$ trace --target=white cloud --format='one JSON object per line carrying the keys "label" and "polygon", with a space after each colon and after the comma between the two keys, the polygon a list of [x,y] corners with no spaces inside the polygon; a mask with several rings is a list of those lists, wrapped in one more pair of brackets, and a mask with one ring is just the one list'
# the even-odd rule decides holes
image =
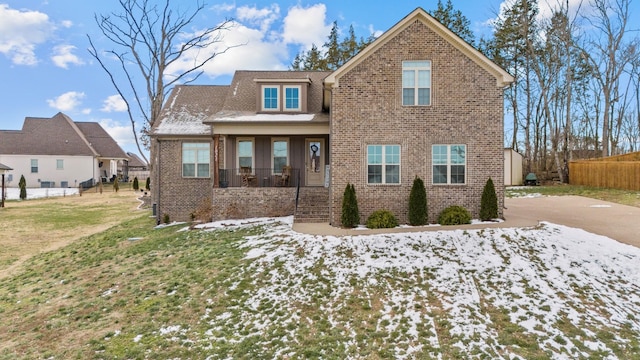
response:
{"label": "white cloud", "polygon": [[123,148],[127,147],[129,145],[134,145],[135,143],[131,127],[128,123],[124,125],[112,119],[102,119],[98,121],[98,122],[113,139]]}
{"label": "white cloud", "polygon": [[46,41],[51,35],[55,27],[49,20],[48,16],[43,13],[35,11],[21,11],[9,8],[8,4],[0,4],[0,52],[11,59],[14,64],[23,65],[33,65],[37,64],[38,60],[35,53],[36,46]]}
{"label": "white cloud", "polygon": [[67,69],[69,64],[81,65],[85,63],[79,57],[72,53],[76,48],[75,46],[71,45],[60,45],[55,47],[54,48],[54,55],[52,56],[52,60],[56,66]]}
{"label": "white cloud", "polygon": [[103,106],[100,110],[104,112],[123,112],[127,110],[126,102],[122,98],[120,95],[116,94],[117,95],[112,95],[103,101]]}
{"label": "white cloud", "polygon": [[237,16],[237,20],[241,22],[248,22],[254,25],[258,25],[263,32],[265,33],[269,30],[271,26],[279,17],[280,13],[280,9],[277,4],[273,4],[270,8],[260,8],[244,6],[237,9],[236,12]]}
{"label": "white cloud", "polygon": [[70,20],[63,20],[61,23],[62,26],[66,28],[71,28],[73,26],[73,22]]}
{"label": "white cloud", "polygon": [[61,95],[54,99],[46,100],[49,106],[56,109],[60,111],[71,111],[76,109],[82,102],[81,100],[85,97],[85,93],[81,92],[70,91]]}
{"label": "white cloud", "polygon": [[308,49],[314,44],[320,48],[326,40],[330,32],[332,24],[326,24],[326,6],[323,4],[318,4],[305,8],[298,5],[290,8],[288,13],[284,20],[284,28],[283,39],[285,43],[296,44],[302,45]]}

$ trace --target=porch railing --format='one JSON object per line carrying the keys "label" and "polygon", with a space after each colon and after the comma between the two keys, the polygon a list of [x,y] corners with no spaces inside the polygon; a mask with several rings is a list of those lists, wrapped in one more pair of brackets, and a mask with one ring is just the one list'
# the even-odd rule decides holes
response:
{"label": "porch railing", "polygon": [[270,168],[260,168],[252,169],[251,173],[243,175],[240,168],[232,168],[230,169],[219,169],[219,187],[223,188],[230,187],[241,187],[245,186],[252,187],[297,187],[300,177],[300,169],[292,168],[290,176],[283,178],[282,174],[276,172]]}

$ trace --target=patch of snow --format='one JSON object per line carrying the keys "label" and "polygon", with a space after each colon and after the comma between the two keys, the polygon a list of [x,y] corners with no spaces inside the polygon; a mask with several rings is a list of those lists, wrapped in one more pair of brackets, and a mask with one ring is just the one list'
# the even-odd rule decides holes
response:
{"label": "patch of snow", "polygon": [[[67,196],[78,195],[78,188],[27,188],[27,200],[54,197]],[[20,200],[20,188],[6,188],[6,200]]]}
{"label": "patch of snow", "polygon": [[591,208],[609,208],[613,207],[611,205],[601,204],[595,204],[593,205],[588,206]]}
{"label": "patch of snow", "polygon": [[143,335],[139,334],[140,335],[136,335],[133,340],[134,343],[137,343],[142,339]]}

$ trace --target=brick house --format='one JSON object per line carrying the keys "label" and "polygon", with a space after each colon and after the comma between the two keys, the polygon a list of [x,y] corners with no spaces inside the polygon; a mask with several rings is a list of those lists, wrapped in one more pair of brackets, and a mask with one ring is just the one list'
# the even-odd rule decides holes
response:
{"label": "brick house", "polygon": [[387,31],[352,59],[334,72],[237,71],[230,86],[176,86],[165,106],[164,115],[152,132],[156,163],[154,200],[158,209],[158,219],[166,213],[174,220],[186,219],[200,207],[211,205],[215,219],[296,214],[295,221],[323,221],[340,226],[342,195],[348,182],[355,185],[362,222],[376,209],[391,210],[402,223],[407,221],[408,199],[413,180],[417,175],[424,180],[427,190],[430,220],[434,221],[441,210],[450,205],[463,205],[477,218],[484,184],[491,176],[498,192],[499,210],[503,204],[503,89],[513,81],[512,77],[435,20],[419,7]]}

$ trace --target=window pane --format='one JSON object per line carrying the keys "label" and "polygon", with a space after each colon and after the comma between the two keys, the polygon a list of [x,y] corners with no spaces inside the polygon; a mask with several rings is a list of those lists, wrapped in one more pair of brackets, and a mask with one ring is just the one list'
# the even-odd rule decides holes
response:
{"label": "window pane", "polygon": [[465,145],[452,145],[451,148],[451,163],[454,164],[463,164],[465,163],[466,153]]}
{"label": "window pane", "polygon": [[195,164],[191,163],[192,164],[183,164],[183,176],[186,177],[194,177],[195,175]]}
{"label": "window pane", "polygon": [[274,160],[274,173],[281,173],[282,171],[283,166],[286,166],[287,164],[287,158],[285,157],[274,157],[273,162]]}
{"label": "window pane", "polygon": [[240,157],[252,157],[253,153],[252,148],[252,141],[240,141],[238,144],[238,152]]}
{"label": "window pane", "polygon": [[431,64],[432,63],[428,60],[420,60],[416,61],[403,61],[403,68],[430,68]]}
{"label": "window pane", "polygon": [[435,165],[447,164],[447,146],[445,145],[437,145],[432,147],[433,151],[432,157],[433,163]]}
{"label": "window pane", "polygon": [[286,95],[286,103],[285,105],[287,109],[298,109],[299,107],[299,89],[297,88],[287,88],[285,89]]}
{"label": "window pane", "polygon": [[209,177],[209,164],[200,164],[200,162],[197,166],[198,173],[197,174],[198,177]]}
{"label": "window pane", "polygon": [[264,90],[264,108],[267,109],[277,109],[278,107],[278,95],[277,91],[278,89],[274,87],[265,87]]}
{"label": "window pane", "polygon": [[463,165],[452,165],[451,168],[451,183],[454,184],[464,184],[465,182],[465,166]]}
{"label": "window pane", "polygon": [[399,164],[400,162],[400,146],[396,145],[389,145],[385,147],[385,164]]}
{"label": "window pane", "polygon": [[396,184],[400,182],[399,169],[400,169],[399,165],[386,165],[385,168],[385,183],[392,183]]}
{"label": "window pane", "polygon": [[252,158],[250,157],[239,157],[239,167],[252,167]]}
{"label": "window pane", "polygon": [[200,163],[209,163],[209,154],[208,149],[206,150],[202,149],[204,150],[199,150],[197,153],[197,162]]}
{"label": "window pane", "polygon": [[376,145],[369,145],[368,148],[368,164],[382,164],[382,146]]}
{"label": "window pane", "polygon": [[433,168],[433,183],[436,184],[446,184],[447,182],[447,166],[445,165],[434,165]]}
{"label": "window pane", "polygon": [[415,89],[411,88],[407,88],[403,89],[403,105],[415,105]]}
{"label": "window pane", "polygon": [[415,71],[411,70],[404,70],[402,74],[403,75],[402,82],[403,88],[415,87]]}
{"label": "window pane", "polygon": [[430,89],[428,88],[422,88],[418,89],[418,105],[430,105]]}
{"label": "window pane", "polygon": [[418,87],[421,88],[430,88],[430,82],[431,84],[430,77],[430,71],[426,70],[428,71],[418,71]]}
{"label": "window pane", "polygon": [[60,160],[56,160],[56,165],[57,169],[63,169],[63,160],[59,159]]}
{"label": "window pane", "polygon": [[[183,149],[183,163],[195,163],[196,161],[196,154],[195,150],[191,150]],[[183,144],[183,148],[185,144]]]}
{"label": "window pane", "polygon": [[382,183],[382,166],[380,165],[369,165],[368,168],[368,183]]}

